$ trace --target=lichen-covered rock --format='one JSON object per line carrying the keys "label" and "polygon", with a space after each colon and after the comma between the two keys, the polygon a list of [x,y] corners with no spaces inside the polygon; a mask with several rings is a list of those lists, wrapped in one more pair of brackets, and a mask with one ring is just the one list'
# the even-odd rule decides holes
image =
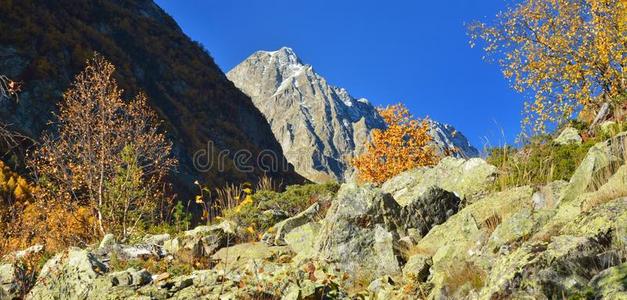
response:
{"label": "lichen-covered rock", "polygon": [[320,229],[321,225],[315,222],[311,222],[301,226],[297,227],[288,233],[284,238],[287,245],[297,254],[294,260],[299,261],[303,259],[314,257],[317,253],[315,248],[316,242]]}
{"label": "lichen-covered rock", "polygon": [[131,267],[130,269],[122,271],[110,273],[99,277],[94,281],[93,286],[89,292],[87,299],[129,299],[136,295],[135,289],[150,283],[152,281],[151,274],[145,270],[137,270]]}
{"label": "lichen-covered rock", "polygon": [[563,130],[562,131],[558,137],[554,139],[554,143],[561,145],[576,144],[580,144],[582,143],[582,139],[577,129],[570,127],[568,127]]}
{"label": "lichen-covered rock", "polygon": [[606,232],[615,232],[614,236],[618,239],[615,243],[627,245],[627,197],[618,198],[593,208],[586,213],[578,216],[563,227],[559,233],[563,235],[571,235],[591,237]]}
{"label": "lichen-covered rock", "polygon": [[480,230],[488,225],[490,219],[500,219],[501,222],[506,221],[509,217],[523,208],[530,207],[530,200],[533,190],[529,187],[518,187],[512,189],[500,192],[494,193],[475,202],[466,207],[450,218],[444,223],[434,227],[424,238],[420,240],[416,246],[424,252],[433,254],[440,248],[447,244],[451,244],[457,241],[467,242],[477,238]]}
{"label": "lichen-covered rock", "polygon": [[382,185],[382,191],[390,193],[399,204],[404,206],[421,195],[433,186],[436,186],[453,193],[459,198],[468,202],[472,202],[482,196],[493,181],[496,174],[496,168],[479,158],[474,158],[467,160],[450,157],[446,157],[440,161],[438,165],[431,167],[423,167],[404,172],[389,180]]}
{"label": "lichen-covered rock", "polygon": [[589,298],[593,297],[597,299],[627,299],[627,263],[622,263],[624,264],[609,268],[601,272],[590,280],[590,287],[592,288],[592,292],[588,291],[587,295]]}
{"label": "lichen-covered rock", "polygon": [[540,241],[536,242],[525,243],[511,254],[502,257],[494,263],[494,267],[490,272],[486,285],[481,291],[481,299],[502,298],[507,298],[513,295],[539,295],[550,298],[574,295],[587,288],[589,280],[600,271],[599,267],[603,268],[615,265],[619,262],[612,250],[611,238],[605,233],[592,238],[563,235],[553,237],[550,243]]}
{"label": "lichen-covered rock", "polygon": [[261,242],[253,242],[251,243],[245,243],[239,244],[229,247],[222,248],[213,255],[212,258],[219,261],[219,264],[215,267],[222,269],[238,269],[252,261],[261,261],[281,258],[282,256],[286,255],[290,258],[293,256],[290,248],[286,246],[269,246]]}
{"label": "lichen-covered rock", "polygon": [[511,245],[512,243],[524,241],[530,237],[540,228],[545,225],[554,214],[554,210],[547,210],[533,211],[529,208],[523,208],[497,226],[491,235],[487,244],[488,250],[495,253],[501,249],[501,247]]}
{"label": "lichen-covered rock", "polygon": [[371,299],[391,299],[394,291],[395,282],[390,276],[386,275],[372,281],[367,288],[370,293]]}
{"label": "lichen-covered rock", "polygon": [[92,254],[87,251],[76,248],[70,248],[70,249],[56,255],[45,263],[38,277],[35,285],[26,297],[28,299],[86,299],[89,293],[94,287],[94,283],[97,277],[107,271],[107,267],[102,263]]}
{"label": "lichen-covered rock", "polygon": [[532,195],[533,209],[543,209],[547,208],[549,209],[557,207],[562,196],[565,188],[568,184],[568,182],[562,180],[558,180],[550,183],[542,187]]}
{"label": "lichen-covered rock", "polygon": [[420,254],[412,255],[404,266],[402,271],[404,277],[414,279],[422,282],[426,281],[430,273],[430,269],[433,264],[431,256]]}
{"label": "lichen-covered rock", "polygon": [[169,240],[164,241],[164,248],[174,251],[170,254],[182,256],[189,256],[193,258],[209,257],[222,248],[234,244],[236,225],[229,221],[223,221],[222,223],[210,226],[198,226],[192,230],[186,231],[179,237]]}
{"label": "lichen-covered rock", "polygon": [[142,239],[142,243],[145,244],[163,246],[164,242],[168,240],[171,238],[170,234],[166,233],[163,234],[149,235],[144,236]]}
{"label": "lichen-covered rock", "polygon": [[319,252],[318,257],[337,263],[338,267],[352,274],[362,274],[370,279],[387,274],[391,275],[400,272],[399,262],[397,258],[396,248],[398,221],[400,207],[389,194],[385,194],[380,190],[369,185],[361,187],[351,183],[342,185],[325,218],[321,222],[322,226],[320,230],[316,247]]}
{"label": "lichen-covered rock", "polygon": [[624,166],[625,162],[624,154],[627,148],[627,132],[624,132],[606,141],[599,143],[590,148],[586,156],[576,170],[565,188],[559,203],[556,214],[536,236],[549,236],[557,232],[565,225],[580,215],[582,211],[619,197],[627,196],[627,189],[625,184],[627,180],[627,167]]}
{"label": "lichen-covered rock", "polygon": [[580,164],[572,176],[560,202],[571,202],[584,193],[594,189],[594,185],[601,186],[604,182],[597,182],[603,179],[598,172],[602,171],[612,164],[624,165],[624,153],[627,141],[627,132],[624,132],[607,141],[599,143],[590,148],[586,156]]}
{"label": "lichen-covered rock", "polygon": [[15,266],[11,263],[2,263],[0,266],[0,299],[12,299],[18,296],[19,288],[15,274]]}
{"label": "lichen-covered rock", "polygon": [[318,212],[320,208],[320,204],[316,202],[307,209],[292,217],[284,220],[276,224],[269,229],[262,237],[262,241],[270,245],[275,245],[277,246],[286,245],[285,236],[287,234],[296,228],[312,221]]}

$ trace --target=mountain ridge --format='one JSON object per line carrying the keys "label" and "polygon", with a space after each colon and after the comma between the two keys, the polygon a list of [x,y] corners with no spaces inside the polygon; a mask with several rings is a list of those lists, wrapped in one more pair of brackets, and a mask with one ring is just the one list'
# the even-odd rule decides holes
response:
{"label": "mountain ridge", "polygon": [[[227,73],[227,77],[248,96],[267,119],[289,162],[295,165],[296,172],[313,181],[322,182],[330,179],[342,181],[352,177],[355,173],[349,162],[351,158],[364,152],[372,130],[385,128],[385,124],[374,106],[365,98],[355,98],[344,88],[328,83],[324,77],[317,73],[312,65],[305,64],[290,47],[283,47],[274,51],[262,50],[255,52]],[[441,154],[452,154],[459,157],[476,157],[479,153],[463,135],[449,125],[429,120],[431,134],[434,138],[434,145]]]}
{"label": "mountain ridge", "polygon": [[[96,50],[118,67],[114,77],[125,91],[125,98],[142,91],[147,94],[150,106],[157,111],[174,143],[174,152],[181,163],[178,173],[173,175],[177,186],[184,186],[188,192],[194,190],[193,180],[198,179],[216,185],[232,182],[253,181],[264,173],[257,167],[252,173],[238,171],[233,155],[238,150],[247,149],[254,155],[266,150],[272,150],[282,162],[287,163],[278,144],[264,118],[248,97],[237,89],[226,77],[203,46],[187,37],[171,17],[152,1],[146,0],[120,1],[51,1],[15,1],[0,5],[0,26],[11,29],[0,32],[0,73],[25,84],[18,103],[4,103],[0,108],[0,118],[35,139],[47,128],[63,92]],[[199,151],[230,152],[225,161],[224,172],[216,169],[205,172],[194,167],[193,155]],[[296,172],[278,170],[275,175],[287,182],[300,181]]]}

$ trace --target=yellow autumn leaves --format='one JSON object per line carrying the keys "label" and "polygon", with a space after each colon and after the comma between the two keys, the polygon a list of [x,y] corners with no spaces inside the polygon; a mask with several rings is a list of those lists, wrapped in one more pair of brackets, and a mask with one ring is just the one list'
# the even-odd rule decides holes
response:
{"label": "yellow autumn leaves", "polygon": [[373,129],[372,141],[368,144],[366,152],[352,160],[353,166],[357,169],[359,178],[364,181],[379,184],[402,172],[416,167],[432,165],[438,162],[438,157],[430,144],[432,138],[429,134],[429,124],[425,121],[420,122],[414,119],[404,105],[399,103],[388,107],[379,109],[379,113],[385,121],[387,128],[383,130]]}
{"label": "yellow autumn leaves", "polygon": [[510,80],[514,89],[520,92],[527,92],[531,99],[525,104],[523,126],[531,128],[533,133],[541,133],[546,131],[548,123],[561,124],[582,108],[591,111],[597,111],[604,102],[616,109],[621,109],[621,94],[626,92],[627,85],[624,67],[627,62],[625,51],[626,40],[625,31],[627,0],[527,0],[498,15],[495,24],[476,22],[468,26],[472,45],[478,41],[483,41],[483,47],[489,58],[501,66],[505,77]]}

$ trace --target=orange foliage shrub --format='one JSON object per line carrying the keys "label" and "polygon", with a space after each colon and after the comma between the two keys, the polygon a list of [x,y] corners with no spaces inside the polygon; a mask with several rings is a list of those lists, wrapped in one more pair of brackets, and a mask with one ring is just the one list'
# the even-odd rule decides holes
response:
{"label": "orange foliage shrub", "polygon": [[419,122],[413,118],[406,107],[401,103],[378,110],[388,126],[385,130],[374,130],[371,143],[369,144],[365,153],[355,158],[352,163],[358,172],[359,179],[376,184],[380,184],[392,177],[402,172],[416,167],[432,165],[439,161],[435,151],[429,144],[432,139],[428,132],[430,127],[426,121]]}
{"label": "orange foliage shrub", "polygon": [[24,249],[36,244],[44,245],[47,251],[53,252],[64,248],[70,245],[83,245],[92,241],[94,224],[93,214],[90,209],[80,206],[72,206],[54,201],[46,203],[43,199],[45,193],[37,187],[30,184],[22,177],[0,161],[0,237],[0,256],[9,252]]}

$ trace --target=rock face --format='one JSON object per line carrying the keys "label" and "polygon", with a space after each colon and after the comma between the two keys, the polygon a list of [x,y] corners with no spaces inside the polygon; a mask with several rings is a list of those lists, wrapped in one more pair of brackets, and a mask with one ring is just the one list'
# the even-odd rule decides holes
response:
{"label": "rock face", "polygon": [[496,173],[496,168],[480,158],[473,158],[468,160],[450,157],[441,160],[438,165],[432,167],[418,168],[404,172],[389,180],[382,185],[382,191],[390,193],[399,204],[405,205],[425,192],[434,185],[442,189],[453,193],[461,199],[471,202],[483,195],[486,189],[494,180]]}
{"label": "rock face", "polygon": [[57,255],[48,261],[43,267],[37,280],[36,284],[27,296],[27,299],[59,299],[66,297],[73,299],[85,299],[94,286],[94,280],[101,274],[107,271],[107,267],[92,254],[87,251],[76,248],[72,248]]}
{"label": "rock face", "polygon": [[570,127],[568,127],[564,129],[558,137],[554,139],[554,142],[561,145],[576,144],[580,144],[582,143],[582,139],[577,130],[577,129]]}
{"label": "rock face", "polygon": [[[300,177],[288,168],[281,149],[264,117],[245,94],[232,85],[205,49],[185,35],[173,19],[151,0],[115,1],[99,2],[82,0],[69,3],[59,2],[40,3],[27,1],[14,1],[0,6],[0,27],[8,29],[0,31],[0,73],[14,80],[23,82],[23,91],[19,96],[19,102],[3,100],[0,106],[0,119],[30,137],[37,138],[48,125],[60,99],[74,77],[84,68],[86,61],[96,51],[112,62],[117,68],[115,78],[125,91],[123,96],[130,98],[142,90],[148,97],[150,106],[159,114],[174,146],[174,153],[180,161],[180,167],[173,177],[176,187],[181,187],[182,192],[195,192],[194,180],[203,178],[213,184],[253,181],[264,172],[255,163],[245,163],[255,168],[255,173],[239,172],[233,168],[233,153],[243,149],[251,152],[254,158],[264,150],[273,151],[278,163],[284,165],[274,174],[286,183],[299,181]],[[221,158],[228,168],[218,176],[215,169],[205,170],[212,157],[198,157],[199,171],[194,165],[194,155],[202,151],[218,152],[229,149],[230,154]],[[38,46],[33,40],[43,41]]]}
{"label": "rock face", "polygon": [[360,187],[354,184],[345,184],[340,189],[336,198],[322,223],[316,246],[320,257],[337,264],[341,269],[346,270],[356,277],[364,276],[368,278],[388,274],[395,274],[400,272],[400,268],[396,253],[398,236],[396,231],[400,207],[389,194],[384,194],[378,189],[370,186]]}
{"label": "rock face", "polygon": [[[267,119],[289,162],[293,163],[298,173],[313,181],[322,182],[332,179],[341,181],[350,177],[352,172],[349,166],[349,159],[362,152],[372,130],[376,128],[384,128],[385,124],[372,105],[364,98],[357,99],[350,95],[347,90],[331,85],[309,65],[303,63],[296,55],[292,49],[285,47],[275,51],[258,51],[227,73],[227,77],[239,88],[250,97]],[[452,126],[430,120],[432,134],[436,148],[443,153],[449,153],[454,147],[460,151],[454,155],[472,157],[478,156],[478,151],[472,147],[463,135],[455,130]]]}

